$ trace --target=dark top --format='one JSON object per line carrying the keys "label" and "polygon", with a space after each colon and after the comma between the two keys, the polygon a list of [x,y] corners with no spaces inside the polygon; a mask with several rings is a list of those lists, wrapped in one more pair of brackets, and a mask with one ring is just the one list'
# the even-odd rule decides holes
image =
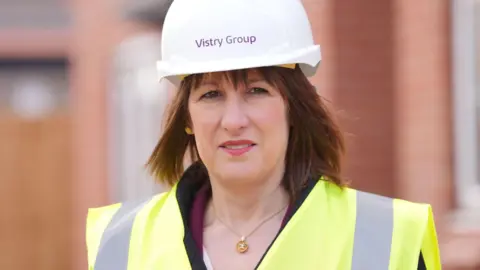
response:
{"label": "dark top", "polygon": [[[194,164],[185,172],[178,185],[176,194],[184,224],[186,224],[185,229],[185,235],[184,242],[189,259],[193,270],[207,270],[203,260],[203,234],[204,216],[207,202],[211,195],[211,191],[208,182],[208,176],[203,173],[207,170],[200,170],[199,167],[204,165],[198,164]],[[284,217],[281,227],[275,239],[291,218],[300,207],[315,185],[316,181],[312,178],[302,191],[300,195],[293,204],[289,206]],[[421,253],[420,253],[418,266],[417,270],[427,270]],[[262,262],[263,256],[257,266]],[[265,253],[266,255],[270,246]]]}

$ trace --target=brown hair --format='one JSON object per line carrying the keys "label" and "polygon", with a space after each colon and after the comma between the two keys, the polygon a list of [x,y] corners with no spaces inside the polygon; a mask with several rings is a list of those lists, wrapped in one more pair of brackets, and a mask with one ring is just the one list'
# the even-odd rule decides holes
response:
{"label": "brown hair", "polygon": [[[315,88],[304,75],[298,66],[294,69],[275,67],[256,68],[268,83],[278,88],[288,106],[288,114],[291,127],[285,160],[286,164],[283,183],[292,198],[296,196],[310,177],[318,178],[322,176],[341,187],[346,184],[340,175],[341,171],[341,161],[344,150],[344,143],[342,134]],[[154,150],[148,162],[151,172],[161,181],[171,185],[175,184],[184,172],[184,158],[188,149],[192,162],[201,161],[198,155],[194,136],[186,134],[185,129],[189,124],[188,101],[191,89],[197,88],[207,74],[195,74],[187,77],[183,80],[172,103],[167,111],[166,124],[163,135]],[[235,71],[222,72],[222,75],[234,85],[245,84],[247,77],[248,70],[237,70]]]}

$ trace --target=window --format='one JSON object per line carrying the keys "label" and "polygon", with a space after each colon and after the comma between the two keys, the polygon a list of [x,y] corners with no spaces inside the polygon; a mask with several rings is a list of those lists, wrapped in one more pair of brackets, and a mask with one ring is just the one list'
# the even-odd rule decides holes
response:
{"label": "window", "polygon": [[[454,130],[454,176],[457,204],[461,213],[480,213],[480,167],[480,0],[453,0],[452,5],[452,24],[453,49],[452,53],[453,67],[453,104],[454,120],[453,124]],[[469,220],[464,218],[459,219]]]}
{"label": "window", "polygon": [[0,59],[0,97],[0,111],[5,112],[5,111],[12,112],[23,118],[41,118],[46,117],[50,114],[60,110],[66,110],[68,105],[68,90],[67,65],[65,59],[51,60],[16,60]]}

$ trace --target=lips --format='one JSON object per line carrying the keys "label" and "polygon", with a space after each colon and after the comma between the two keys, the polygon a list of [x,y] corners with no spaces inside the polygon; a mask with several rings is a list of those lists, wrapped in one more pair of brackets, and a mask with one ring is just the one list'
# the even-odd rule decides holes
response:
{"label": "lips", "polygon": [[221,144],[220,147],[231,148],[238,148],[250,146],[254,145],[256,144],[252,141],[248,140],[228,140],[230,141],[226,141]]}
{"label": "lips", "polygon": [[239,145],[230,145],[220,146],[225,148],[228,149],[239,149],[246,148],[250,146],[253,146],[253,144],[243,144]]}
{"label": "lips", "polygon": [[249,140],[238,140],[234,141],[227,141],[221,144],[220,148],[232,156],[240,156],[250,151],[256,144],[253,142]]}

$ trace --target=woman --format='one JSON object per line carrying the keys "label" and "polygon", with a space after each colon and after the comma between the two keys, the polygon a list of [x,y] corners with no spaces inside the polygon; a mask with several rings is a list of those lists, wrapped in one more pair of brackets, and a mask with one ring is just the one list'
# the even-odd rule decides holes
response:
{"label": "woman", "polygon": [[[341,159],[344,147],[341,133],[307,77],[315,74],[320,58],[319,47],[313,43],[312,32],[304,9],[299,0],[175,0],[165,19],[162,44],[163,60],[158,63],[159,74],[179,87],[168,114],[165,130],[148,163],[153,173],[172,187],[170,191],[140,202],[129,202],[90,210],[87,223],[87,240],[90,269],[100,270],[113,269],[318,269],[334,270],[353,269],[421,269],[436,270],[441,268],[434,224],[430,206],[392,199],[349,189],[341,176]],[[193,164],[183,171],[186,152]]]}

